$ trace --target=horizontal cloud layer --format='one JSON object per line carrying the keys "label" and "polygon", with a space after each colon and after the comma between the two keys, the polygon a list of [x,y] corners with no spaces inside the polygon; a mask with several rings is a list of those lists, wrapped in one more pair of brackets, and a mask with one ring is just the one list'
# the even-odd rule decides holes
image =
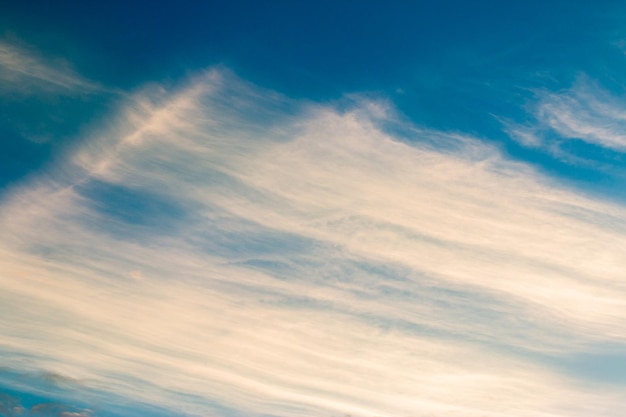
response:
{"label": "horizontal cloud layer", "polygon": [[596,388],[559,367],[558,357],[596,352],[599,346],[623,346],[626,339],[626,288],[623,283],[626,212],[622,206],[595,201],[550,181],[475,138],[415,128],[397,119],[385,103],[356,98],[340,112],[337,106],[298,102],[244,83],[221,68],[197,77],[176,92],[153,87],[132,96],[116,118],[109,119],[47,176],[34,180],[6,196],[0,207],[0,324],[2,357],[18,359],[24,370],[41,370],[81,381],[85,387],[191,414],[204,415],[222,410],[249,415],[311,416],[338,412],[366,416],[383,415],[542,416],[615,415],[626,406],[617,387],[608,383]]}

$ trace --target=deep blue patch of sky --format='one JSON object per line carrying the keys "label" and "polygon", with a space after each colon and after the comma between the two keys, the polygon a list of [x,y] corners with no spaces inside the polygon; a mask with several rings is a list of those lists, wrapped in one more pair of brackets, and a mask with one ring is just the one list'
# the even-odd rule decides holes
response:
{"label": "deep blue patch of sky", "polygon": [[104,109],[110,109],[112,96],[82,95],[73,97],[51,94],[34,96],[18,95],[12,96],[2,95],[0,102],[0,191],[27,175],[46,167],[56,156],[63,153],[67,146],[76,141],[92,122],[97,121]]}

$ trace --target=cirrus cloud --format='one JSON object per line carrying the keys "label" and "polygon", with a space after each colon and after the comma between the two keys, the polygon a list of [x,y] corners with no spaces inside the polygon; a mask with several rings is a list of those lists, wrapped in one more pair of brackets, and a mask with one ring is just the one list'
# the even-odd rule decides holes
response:
{"label": "cirrus cloud", "polygon": [[[135,94],[110,123],[94,130],[55,170],[12,191],[0,204],[0,320],[2,357],[28,356],[20,366],[84,381],[87,388],[190,414],[205,415],[223,407],[249,415],[312,415],[342,413],[365,416],[379,415],[550,416],[618,415],[625,405],[616,385],[594,386],[558,367],[557,359],[573,353],[584,354],[608,343],[624,346],[626,335],[626,289],[623,284],[626,211],[622,206],[592,199],[564,187],[475,138],[402,125],[382,104],[356,97],[349,109],[295,101],[244,83],[222,68],[203,73],[175,92],[156,87]],[[390,133],[389,124],[403,127],[406,137]]]}

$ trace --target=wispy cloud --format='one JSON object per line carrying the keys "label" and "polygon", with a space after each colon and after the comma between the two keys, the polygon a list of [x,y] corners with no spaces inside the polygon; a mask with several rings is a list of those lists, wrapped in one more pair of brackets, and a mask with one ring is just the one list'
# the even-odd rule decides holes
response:
{"label": "wispy cloud", "polygon": [[357,99],[349,111],[294,101],[250,86],[221,69],[199,76],[179,91],[148,90],[130,100],[115,122],[83,142],[52,177],[41,178],[13,191],[0,205],[0,327],[3,356],[27,355],[21,366],[81,380],[91,388],[193,414],[205,414],[222,406],[249,414],[305,416],[339,412],[365,416],[455,413],[465,416],[552,416],[619,415],[626,405],[616,386],[595,387],[551,365],[550,358],[591,351],[598,345],[626,343],[626,289],[623,284],[626,210],[618,205],[595,201],[550,181],[523,164],[507,160],[494,148],[471,137],[401,126],[407,137],[396,137],[380,126],[400,123],[378,103]]}
{"label": "wispy cloud", "polygon": [[539,120],[565,138],[578,139],[600,146],[622,152],[626,151],[626,136],[623,132],[626,125],[626,107],[621,104],[618,98],[612,96],[598,87],[588,82],[580,82],[570,90],[559,94],[549,94],[544,97],[538,109],[538,116]]}
{"label": "wispy cloud", "polygon": [[546,150],[559,159],[578,164],[596,164],[600,161],[594,160],[594,155],[589,154],[590,148],[585,148],[578,152],[572,149],[571,143],[584,143],[606,150],[619,153],[626,153],[626,109],[619,97],[612,95],[595,83],[582,77],[577,83],[568,90],[557,92],[543,92],[539,94],[539,100],[532,110],[534,121],[524,126],[513,123],[505,123],[506,131],[520,144],[527,147]]}
{"label": "wispy cloud", "polygon": [[98,91],[102,89],[99,85],[86,79],[80,75],[65,61],[61,59],[50,59],[26,46],[0,39],[0,84],[4,91],[18,92],[30,94],[37,93],[46,93],[77,94]]}

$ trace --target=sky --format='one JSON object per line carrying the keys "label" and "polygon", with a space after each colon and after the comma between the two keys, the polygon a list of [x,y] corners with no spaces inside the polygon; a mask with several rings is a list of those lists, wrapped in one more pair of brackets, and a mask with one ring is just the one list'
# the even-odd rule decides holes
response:
{"label": "sky", "polygon": [[401,1],[388,3],[364,1],[92,2],[4,1],[0,6],[0,417],[83,417],[622,417],[626,402],[626,5],[609,1]]}

